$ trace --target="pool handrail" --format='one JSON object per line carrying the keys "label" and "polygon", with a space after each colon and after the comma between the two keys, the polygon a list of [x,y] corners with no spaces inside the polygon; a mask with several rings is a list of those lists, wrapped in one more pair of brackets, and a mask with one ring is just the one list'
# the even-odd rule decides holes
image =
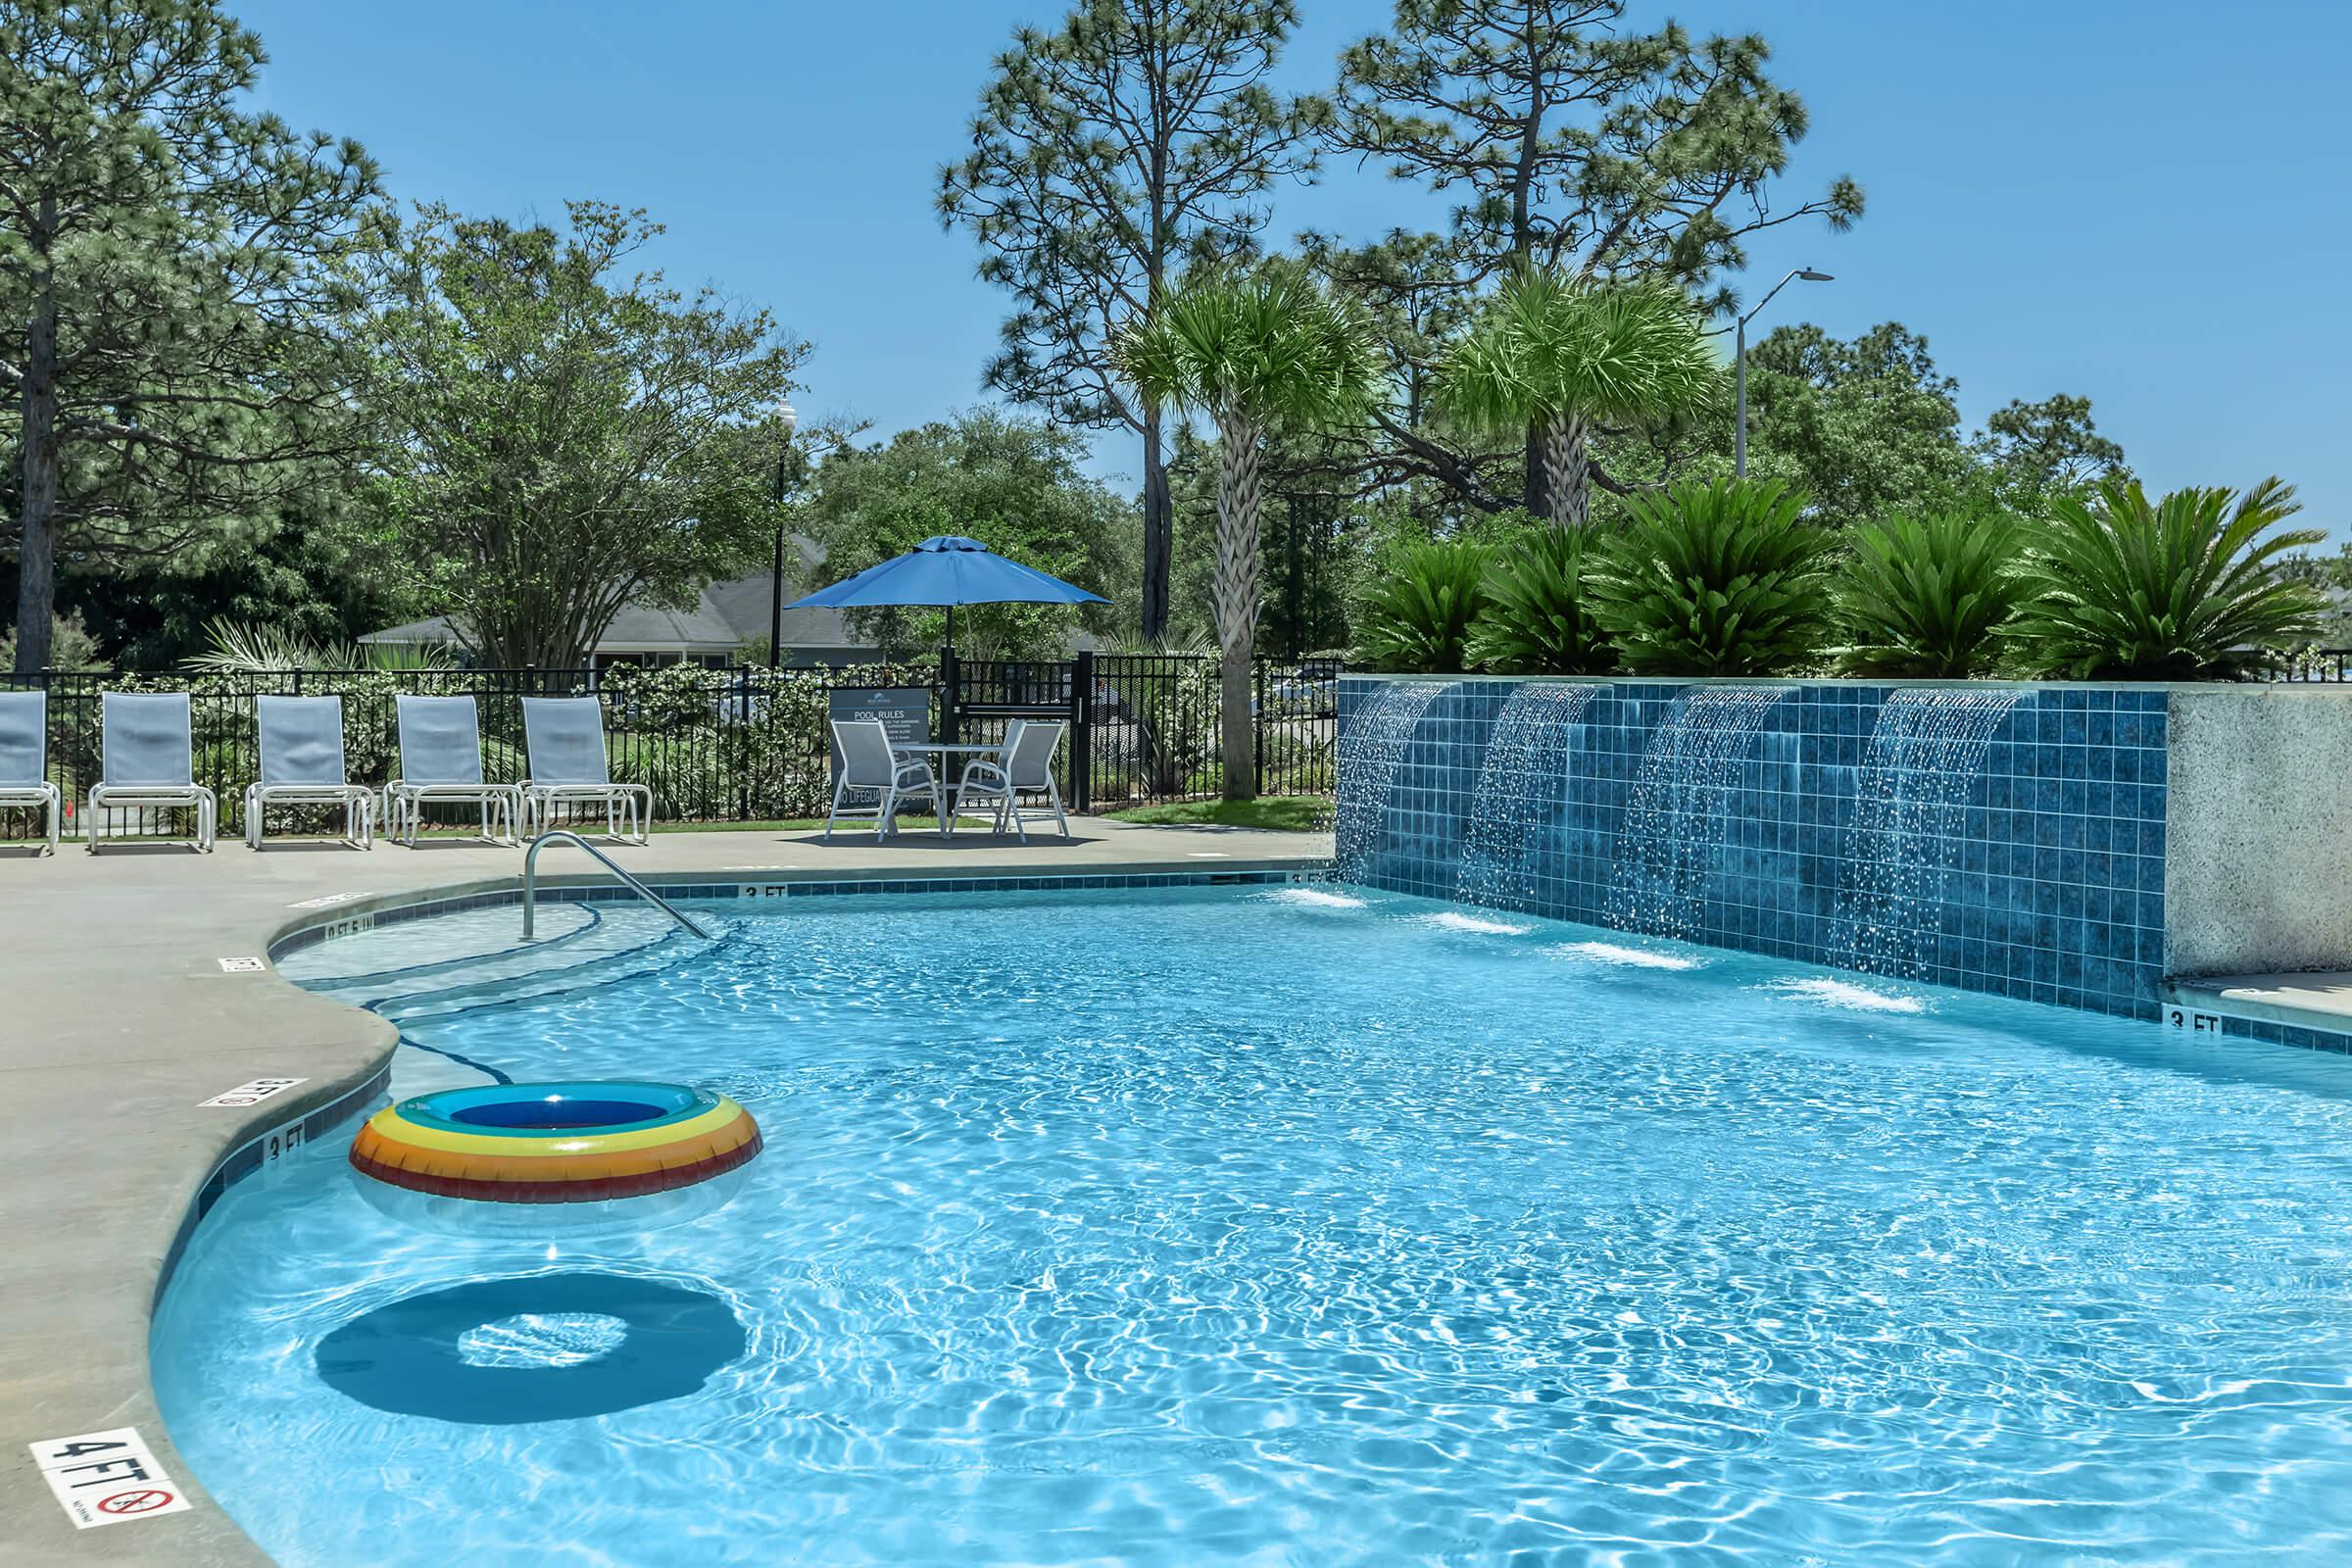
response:
{"label": "pool handrail", "polygon": [[691,934],[706,941],[710,939],[708,931],[576,832],[566,829],[550,829],[536,836],[525,851],[522,898],[522,937],[526,942],[533,938],[536,883],[535,863],[538,853],[552,841],[567,841],[590,855],[604,865],[628,888],[668,915]]}

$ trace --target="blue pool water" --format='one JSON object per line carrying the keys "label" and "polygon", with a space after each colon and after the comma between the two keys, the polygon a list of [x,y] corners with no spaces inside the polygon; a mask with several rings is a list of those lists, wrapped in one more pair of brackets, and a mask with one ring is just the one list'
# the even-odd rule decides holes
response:
{"label": "blue pool water", "polygon": [[[167,1422],[200,1479],[282,1562],[336,1565],[1074,1564],[1947,1564],[2327,1561],[2352,1553],[2352,1113],[2341,1060],[1394,897],[1315,889],[797,900],[776,915],[718,912],[718,941],[622,954],[602,987],[501,1003],[496,985],[403,1025],[416,1043],[523,1079],[663,1077],[730,1093],[760,1118],[768,1149],[727,1208],[657,1233],[562,1242],[429,1235],[381,1215],[356,1193],[339,1138],[233,1193],[203,1224],[162,1307],[152,1348]],[[438,941],[429,922],[311,949],[315,964],[407,969]],[[403,1072],[466,1081],[448,1056],[403,1051]]]}

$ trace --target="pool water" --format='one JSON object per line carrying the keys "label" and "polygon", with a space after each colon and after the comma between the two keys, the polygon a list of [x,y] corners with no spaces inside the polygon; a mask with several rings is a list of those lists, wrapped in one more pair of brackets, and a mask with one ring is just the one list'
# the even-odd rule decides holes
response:
{"label": "pool water", "polygon": [[[1348,888],[1235,888],[796,900],[594,987],[411,1017],[403,1062],[537,1079],[670,1078],[733,1095],[760,1119],[767,1149],[728,1207],[651,1235],[460,1239],[405,1228],[361,1200],[335,1138],[233,1193],[203,1224],[161,1309],[152,1350],[166,1419],[195,1472],[245,1529],[288,1564],[552,1565],[1986,1564],[2325,1561],[2352,1552],[2351,1062]],[[356,970],[374,949],[413,965],[429,922],[313,949]]]}

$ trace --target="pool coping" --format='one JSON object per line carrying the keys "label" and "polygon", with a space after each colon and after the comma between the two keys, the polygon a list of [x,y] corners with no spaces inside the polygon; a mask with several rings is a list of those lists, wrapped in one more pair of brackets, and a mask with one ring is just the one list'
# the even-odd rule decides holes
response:
{"label": "pool coping", "polygon": [[[335,1130],[380,1098],[398,1035],[391,1023],[285,981],[264,956],[356,919],[519,902],[519,856],[508,847],[444,844],[359,854],[320,844],[192,856],[187,850],[138,847],[43,858],[0,856],[0,956],[10,983],[0,999],[0,1290],[11,1301],[10,1333],[0,1337],[0,1401],[7,1458],[0,1462],[0,1559],[15,1568],[90,1563],[249,1568],[270,1561],[205,1492],[165,1429],[149,1378],[147,1339],[153,1309],[197,1224],[226,1194],[306,1139]],[[632,872],[665,891],[730,890],[736,899],[922,891],[1133,886],[1326,876],[1329,836],[1080,821],[1077,844],[833,841],[768,832],[662,835],[622,854]],[[31,1461],[32,1442],[132,1426],[194,1507],[78,1532]],[[593,902],[628,896],[598,872],[569,869],[539,878],[550,895]],[[277,1076],[306,1080],[254,1105],[206,1108],[199,1102],[246,1080]],[[741,864],[783,848],[804,865]],[[264,958],[258,969],[230,970],[223,953]]]}
{"label": "pool coping", "polygon": [[2157,988],[2162,1022],[2178,1030],[2352,1055],[2352,971],[2311,971],[2246,975],[2167,977]]}

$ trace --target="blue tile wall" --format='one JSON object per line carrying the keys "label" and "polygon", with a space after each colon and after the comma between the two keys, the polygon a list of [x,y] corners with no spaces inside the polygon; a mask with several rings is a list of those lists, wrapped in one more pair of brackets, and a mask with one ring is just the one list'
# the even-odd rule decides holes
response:
{"label": "blue tile wall", "polygon": [[[1997,725],[1957,811],[1958,832],[1931,843],[1933,895],[1921,907],[1928,929],[1914,978],[2027,1000],[2153,1018],[2163,955],[2168,694],[2164,689],[2032,685]],[[1895,686],[1790,682],[1739,761],[1691,937],[1706,944],[1812,962],[1837,963],[1841,952],[1840,899],[1850,885],[1856,781],[1881,709]],[[1343,801],[1341,863],[1370,886],[1443,899],[1459,897],[1462,842],[1495,717],[1519,682],[1470,679],[1451,684],[1432,702],[1404,749],[1386,804],[1374,817]],[[1685,687],[1667,682],[1601,682],[1569,740],[1567,766],[1538,822],[1530,858],[1536,914],[1604,925],[1633,786],[1661,716]],[[1341,746],[1383,681],[1354,675],[1340,685]]]}
{"label": "blue tile wall", "polygon": [[2221,1016],[2221,1031],[2225,1037],[2242,1039],[2342,1054],[2352,1054],[2352,1036],[2333,1031],[2296,1026],[2225,1014]]}

